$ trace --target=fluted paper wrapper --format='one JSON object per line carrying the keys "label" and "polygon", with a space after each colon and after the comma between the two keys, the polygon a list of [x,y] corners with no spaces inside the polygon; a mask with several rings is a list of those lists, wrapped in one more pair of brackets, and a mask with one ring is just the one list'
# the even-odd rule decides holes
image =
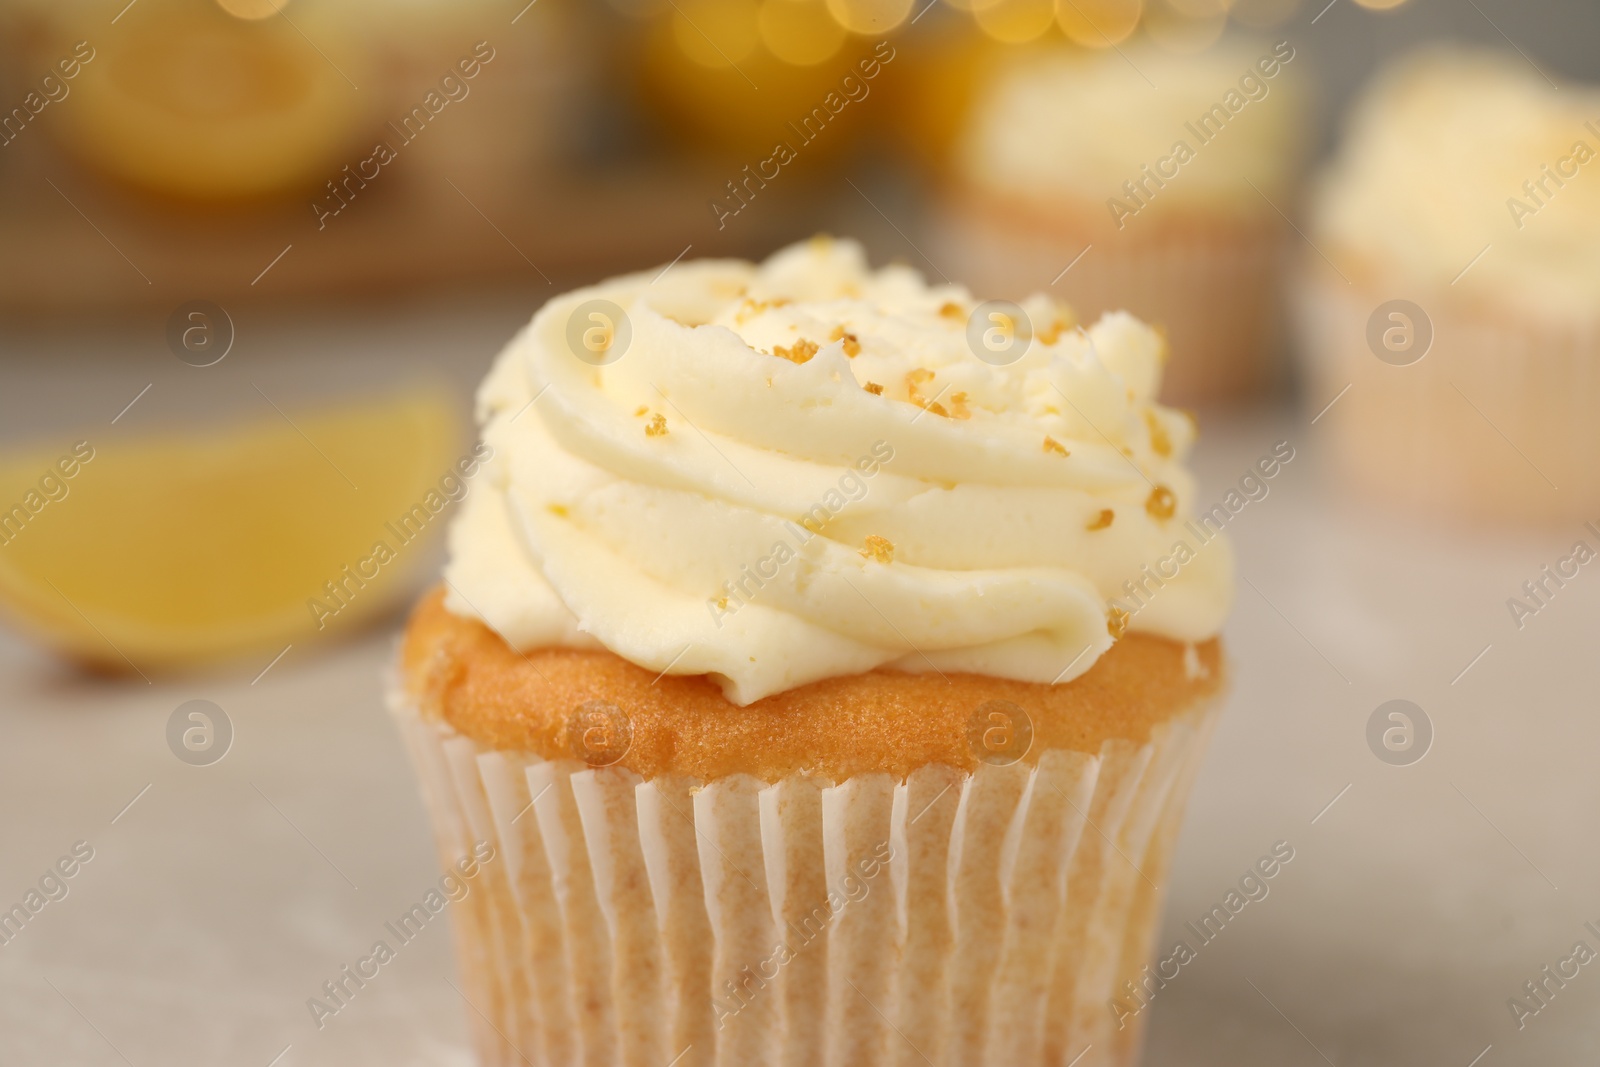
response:
{"label": "fluted paper wrapper", "polygon": [[1279,376],[1284,314],[1278,298],[1283,242],[1273,219],[1226,229],[1214,225],[1204,230],[1135,240],[1101,225],[1071,226],[1070,217],[1029,220],[1012,209],[979,209],[959,200],[944,212],[935,239],[939,261],[959,265],[961,276],[979,296],[1021,300],[1036,292],[1046,292],[1070,306],[1085,325],[1092,324],[1103,311],[1126,310],[1167,332],[1172,356],[1163,372],[1162,401],[1181,404],[1216,403],[1251,395],[1269,388]]}
{"label": "fluted paper wrapper", "polygon": [[[1425,293],[1362,279],[1353,284],[1325,269],[1305,270],[1297,281],[1294,303],[1300,354],[1307,364],[1310,408],[1320,431],[1332,438],[1334,463],[1346,484],[1408,508],[1513,520],[1592,519],[1600,506],[1600,354],[1600,333],[1592,328],[1561,329],[1473,304],[1455,295]],[[1368,335],[1375,311],[1395,298],[1409,298],[1420,309],[1432,331],[1431,347],[1414,363],[1396,366],[1379,358]],[[1381,329],[1404,321],[1379,316]]]}
{"label": "fluted paper wrapper", "polygon": [[486,840],[496,852],[455,912],[463,995],[484,1066],[794,1067],[1122,1065],[1137,1057],[1141,1019],[1120,1028],[1110,1001],[1148,963],[1168,864],[1190,785],[1214,720],[1214,705],[1199,706],[1161,724],[1147,743],[1108,740],[1096,755],[1049,749],[1033,764],[981,765],[975,774],[932,764],[899,782],[879,773],[836,784],[797,774],[771,785],[744,775],[701,783],[490,749],[418,714],[402,696],[390,700],[422,781],[441,856],[450,863]]}

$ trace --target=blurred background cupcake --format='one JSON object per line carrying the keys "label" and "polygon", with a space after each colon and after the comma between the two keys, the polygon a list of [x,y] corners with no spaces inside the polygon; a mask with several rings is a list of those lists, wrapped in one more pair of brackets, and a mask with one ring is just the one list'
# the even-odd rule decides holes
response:
{"label": "blurred background cupcake", "polygon": [[1600,90],[1570,83],[1560,89],[1529,61],[1511,52],[1430,49],[1402,59],[1376,81],[1351,117],[1341,151],[1318,181],[1298,315],[1314,411],[1340,398],[1327,417],[1346,479],[1382,497],[1430,508],[1522,519],[1587,514],[1600,504],[1600,425],[1594,417],[1600,389]]}
{"label": "blurred background cupcake", "polygon": [[1064,44],[1030,50],[992,69],[956,142],[943,214],[942,253],[965,270],[975,290],[1016,299],[1041,288],[1061,297],[1081,317],[1092,318],[1104,310],[1126,309],[1165,328],[1175,357],[1167,371],[1165,400],[1190,403],[1226,401],[1260,391],[1276,377],[1280,314],[1275,288],[1300,141],[1304,94],[1298,83],[1305,61],[1289,42],[1228,38],[1189,55],[1152,22],[1144,35],[1112,50]]}

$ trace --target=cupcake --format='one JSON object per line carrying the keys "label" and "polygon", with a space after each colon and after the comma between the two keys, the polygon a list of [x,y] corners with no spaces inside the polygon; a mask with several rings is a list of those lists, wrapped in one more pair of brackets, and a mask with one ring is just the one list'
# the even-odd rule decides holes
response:
{"label": "cupcake", "polygon": [[957,149],[953,180],[942,201],[941,260],[961,264],[977,289],[1013,298],[1045,288],[1087,315],[1126,309],[1167,331],[1175,358],[1166,373],[1163,400],[1186,403],[1225,401],[1264,389],[1275,377],[1281,330],[1277,278],[1302,113],[1297,51],[1290,45],[1229,40],[1200,55],[1179,55],[1142,42],[1111,52],[1062,47],[1040,51],[1008,65],[979,96]]}
{"label": "cupcake", "polygon": [[959,286],[930,286],[908,267],[869,270],[856,243],[816,239],[760,264],[707,260],[617,279],[551,300],[501,356],[478,396],[488,465],[456,521],[444,584],[417,607],[402,641],[391,702],[421,775],[443,862],[476,873],[456,912],[463,992],[484,1064],[1064,1064],[1125,1064],[1136,1055],[1143,1015],[1125,1007],[1150,953],[1174,838],[1224,688],[1225,664],[1216,635],[1231,599],[1232,551],[1194,515],[1190,418],[1155,404],[1162,339],[1125,312],[1076,328],[1044,297],[1009,312],[1023,341],[1002,354],[967,339],[990,312]]}
{"label": "cupcake", "polygon": [[1297,312],[1301,351],[1308,364],[1309,402],[1325,423],[1346,480],[1379,497],[1432,510],[1531,519],[1592,515],[1600,503],[1600,422],[1600,172],[1600,88],[1569,84],[1558,90],[1516,54],[1433,49],[1407,57],[1378,79],[1350,118],[1342,149],[1318,183]]}

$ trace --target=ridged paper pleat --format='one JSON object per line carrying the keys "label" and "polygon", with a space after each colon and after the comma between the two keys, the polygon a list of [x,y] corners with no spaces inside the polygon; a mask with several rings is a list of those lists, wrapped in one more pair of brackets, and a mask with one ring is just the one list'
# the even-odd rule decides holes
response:
{"label": "ridged paper pleat", "polygon": [[1120,1025],[1110,1003],[1147,963],[1160,913],[1161,891],[1183,806],[1215,716],[1204,707],[1158,725],[1147,743],[1108,740],[1096,754],[1045,750],[1033,765],[919,768],[904,781],[868,774],[837,784],[801,774],[770,784],[742,775],[703,784],[487,749],[395,701],[395,710],[421,777],[441,855],[448,866],[491,846],[453,909],[467,1015],[483,1065],[677,1067],[1004,1067],[1126,1065],[1137,1052],[1143,1014]]}
{"label": "ridged paper pleat", "polygon": [[551,892],[559,907],[567,936],[568,972],[572,979],[573,1025],[586,1067],[613,1067],[616,1063],[616,1009],[611,987],[611,938],[600,907],[578,810],[569,778],[582,765],[571,761],[529,763],[525,772],[551,871]]}
{"label": "ridged paper pleat", "polygon": [[577,1063],[578,1050],[567,993],[570,985],[565,938],[559,909],[551,889],[551,874],[526,777],[526,760],[514,754],[487,751],[477,759],[514,902],[522,920],[524,944],[534,999],[533,1012],[540,1028],[539,1041],[528,1049],[530,1056],[537,1048],[552,1067],[571,1067]]}
{"label": "ridged paper pleat", "polygon": [[825,1062],[825,1028],[815,1021],[825,1018],[829,980],[829,931],[833,914],[829,903],[823,827],[822,797],[826,782],[797,775],[764,789],[759,796],[767,877],[782,938],[789,950],[777,984],[785,1040],[778,1061],[783,1067],[821,1067]]}
{"label": "ridged paper pleat", "polygon": [[749,776],[735,776],[706,786],[695,795],[694,811],[700,843],[699,853],[714,947],[710,995],[717,1003],[718,1027],[717,1064],[721,1067],[768,1067],[775,1063],[781,1015],[770,964],[778,939],[765,872],[759,803],[762,782]]}
{"label": "ridged paper pleat", "polygon": [[711,985],[713,943],[705,900],[693,812],[693,783],[683,779],[663,778],[641,784],[638,789],[639,830],[661,930],[668,1026],[668,1042],[678,1067],[712,1067],[715,1055],[715,1013],[707,991]]}
{"label": "ridged paper pleat", "polygon": [[612,767],[573,774],[570,779],[583,825],[598,899],[612,938],[612,988],[616,1010],[621,1067],[658,1067],[669,1060],[662,1032],[669,1018],[663,986],[658,919],[641,848],[636,792],[643,779],[627,770]]}
{"label": "ridged paper pleat", "polygon": [[[1312,270],[1294,286],[1297,339],[1320,432],[1332,437],[1329,454],[1335,470],[1348,482],[1395,503],[1506,521],[1593,520],[1600,505],[1600,419],[1600,334],[1592,306],[1564,325],[1444,287],[1405,283],[1354,272],[1354,285],[1329,271]],[[1391,343],[1410,347],[1385,352]]]}
{"label": "ridged paper pleat", "polygon": [[[1099,319],[1101,312],[1127,309],[1146,322],[1160,323],[1170,338],[1173,357],[1163,370],[1163,398],[1170,402],[1195,403],[1235,398],[1260,390],[1277,376],[1276,362],[1284,318],[1274,278],[1282,269],[1283,234],[1266,206],[1258,219],[1227,230],[1216,226],[1133,241],[1098,225],[1082,226],[1075,221],[1031,217],[1027,211],[998,212],[986,201],[974,211],[971,200],[950,206],[934,239],[950,260],[963,263],[964,278],[982,296],[1021,300],[1043,289],[1074,309],[1087,327]],[[1063,272],[1082,253],[1084,261]]]}
{"label": "ridged paper pleat", "polygon": [[[500,847],[491,857],[478,862],[479,893],[470,891],[463,903],[479,917],[478,921],[490,938],[487,955],[495,972],[498,994],[494,999],[498,1012],[497,1036],[512,1049],[501,1049],[502,1059],[525,1048],[535,1047],[538,1032],[525,947],[524,929],[503,863],[499,862]],[[500,840],[488,807],[485,789],[477,763],[477,746],[467,738],[457,737],[443,741],[444,754],[468,836],[457,863],[471,855],[476,861],[480,842],[487,844]]]}

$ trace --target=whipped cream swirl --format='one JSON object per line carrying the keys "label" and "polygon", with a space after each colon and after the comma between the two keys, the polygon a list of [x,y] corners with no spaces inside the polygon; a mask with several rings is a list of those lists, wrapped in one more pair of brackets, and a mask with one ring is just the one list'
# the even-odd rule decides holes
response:
{"label": "whipped cream swirl", "polygon": [[615,279],[551,300],[503,353],[478,393],[479,417],[495,457],[451,529],[450,609],[482,620],[515,647],[605,648],[653,672],[711,675],[737,705],[816,680],[886,667],[908,671],[971,672],[1041,683],[1065,682],[1089,669],[1125,626],[1187,642],[1215,635],[1231,602],[1233,558],[1225,539],[1214,540],[1129,617],[1109,604],[1145,566],[1170,552],[1195,495],[1193,478],[1181,463],[1195,432],[1189,417],[1154,404],[1165,346],[1157,332],[1120,312],[1084,329],[1043,296],[1023,304],[1033,328],[1018,359],[1001,365],[976,356],[967,332],[975,301],[959,286],[931,286],[906,266],[870,271],[858,244],[821,238],[782,251],[763,264],[705,260]]}

